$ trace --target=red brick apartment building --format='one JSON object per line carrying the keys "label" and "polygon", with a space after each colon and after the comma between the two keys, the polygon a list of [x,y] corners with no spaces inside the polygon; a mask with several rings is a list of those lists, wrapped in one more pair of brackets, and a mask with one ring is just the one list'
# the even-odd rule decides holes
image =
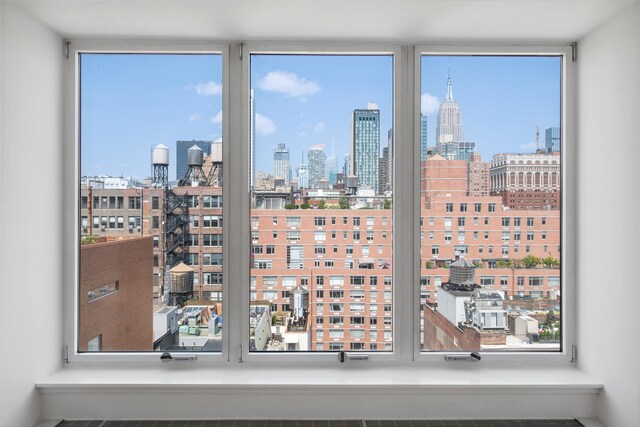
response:
{"label": "red brick apartment building", "polygon": [[79,305],[79,324],[78,343],[80,351],[149,351],[153,349],[152,315],[153,311],[152,286],[151,280],[152,272],[152,237],[139,237],[125,240],[97,243],[87,243],[82,245],[80,251],[80,281],[78,301]]}
{"label": "red brick apartment building", "polygon": [[[184,251],[185,262],[194,268],[194,290],[196,299],[215,300],[222,301],[222,187],[173,187],[171,191],[176,197],[175,201],[164,201],[164,190],[156,188],[101,189],[81,189],[81,207],[82,235],[91,234],[98,237],[105,236],[112,240],[144,236],[152,236],[153,244],[152,260],[153,264],[153,281],[154,297],[159,298],[165,264],[167,250]],[[170,244],[165,248],[165,220],[162,209],[165,204],[174,216],[181,219],[183,225],[175,232],[184,235],[183,245]]]}
{"label": "red brick apartment building", "polygon": [[[270,303],[273,312],[289,312],[290,293],[298,284],[309,290],[310,350],[391,350],[392,334],[393,286],[392,232],[393,211],[372,203],[377,209],[252,209],[251,214],[251,300]],[[446,160],[436,155],[421,163],[421,252],[420,273],[421,303],[436,304],[436,288],[449,279],[448,265],[460,255],[475,263],[477,283],[484,288],[504,291],[507,300],[559,298],[560,272],[559,267],[560,218],[558,210],[514,210],[504,207],[500,196],[468,196],[468,165],[466,161]],[[154,291],[157,297],[166,254],[173,244],[165,245],[163,235],[173,225],[163,223],[161,208],[165,202],[168,213],[173,209],[173,201],[164,201],[161,189],[138,189],[120,190],[92,190],[90,207],[88,191],[84,189],[82,202],[83,228],[91,224],[93,234],[121,238],[137,235],[153,236]],[[183,229],[186,234],[185,261],[194,268],[194,299],[222,300],[222,212],[221,187],[189,187],[171,188],[173,195],[181,198],[181,204],[174,214],[187,222]],[[548,260],[548,267],[519,261],[529,256]]]}

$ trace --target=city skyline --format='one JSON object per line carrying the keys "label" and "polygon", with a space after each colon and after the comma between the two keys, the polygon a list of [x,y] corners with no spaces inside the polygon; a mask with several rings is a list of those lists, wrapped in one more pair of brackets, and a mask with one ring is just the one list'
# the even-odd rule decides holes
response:
{"label": "city skyline", "polygon": [[[150,149],[161,143],[169,147],[171,163],[176,163],[176,140],[212,141],[222,136],[221,55],[148,55],[84,54],[82,58],[83,71],[82,138],[82,175],[130,176],[140,179],[150,176]],[[312,145],[323,144],[327,158],[335,154],[339,165],[350,151],[350,126],[352,111],[366,107],[369,102],[378,103],[380,111],[380,156],[387,143],[387,133],[392,127],[392,57],[385,56],[252,55],[252,87],[255,91],[256,124],[255,171],[272,172],[272,151],[280,144],[285,144],[290,153],[293,177],[302,161],[307,163],[307,152]],[[427,119],[427,145],[435,146],[436,118],[438,109],[446,94],[447,75],[451,73],[453,92],[464,117],[465,140],[474,141],[485,162],[499,152],[535,152],[536,125],[540,125],[542,149],[545,129],[560,126],[560,59],[556,57],[494,57],[424,56],[422,60],[421,111]],[[119,154],[122,149],[129,153],[125,162]],[[169,179],[173,181],[175,168],[171,165]],[[519,109],[509,108],[517,101]]]}

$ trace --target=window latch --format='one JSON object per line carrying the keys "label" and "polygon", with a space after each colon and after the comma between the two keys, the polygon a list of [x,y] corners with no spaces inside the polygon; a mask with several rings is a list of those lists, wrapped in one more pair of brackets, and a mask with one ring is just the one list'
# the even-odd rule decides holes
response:
{"label": "window latch", "polygon": [[343,363],[348,360],[353,361],[366,361],[370,359],[370,355],[368,354],[357,353],[355,354],[348,354],[348,353],[344,351],[340,351],[338,354],[338,362]]}
{"label": "window latch", "polygon": [[174,356],[170,353],[169,352],[165,352],[161,354],[160,359],[162,362],[179,361],[196,361],[198,356],[194,355],[178,355]]}
{"label": "window latch", "polygon": [[463,354],[448,354],[444,356],[446,362],[447,361],[457,361],[478,362],[482,359],[481,358],[480,354],[476,352],[471,352],[471,353],[467,355]]}

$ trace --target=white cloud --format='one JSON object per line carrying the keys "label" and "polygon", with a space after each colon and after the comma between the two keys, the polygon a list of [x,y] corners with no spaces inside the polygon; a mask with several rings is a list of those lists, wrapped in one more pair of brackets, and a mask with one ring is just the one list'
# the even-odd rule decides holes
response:
{"label": "white cloud", "polygon": [[265,135],[274,133],[277,129],[276,124],[272,120],[265,116],[256,113],[255,118],[255,124],[257,133]]}
{"label": "white cloud", "polygon": [[530,142],[532,143],[524,144],[520,145],[519,149],[530,150],[535,150],[536,148],[536,143],[534,142]]}
{"label": "white cloud", "polygon": [[426,92],[421,95],[421,113],[424,115],[429,115],[434,113],[438,111],[440,104],[440,102],[437,96],[432,95]]}
{"label": "white cloud", "polygon": [[215,124],[221,124],[222,122],[222,111],[219,111],[215,116],[211,118],[211,122]]}
{"label": "white cloud", "polygon": [[298,133],[298,137],[299,136],[303,137],[307,135],[308,134],[304,131],[302,131]]}
{"label": "white cloud", "polygon": [[190,115],[188,119],[189,123],[192,123],[200,120],[201,118],[200,114],[196,114],[198,113]]}
{"label": "white cloud", "polygon": [[313,81],[309,81],[300,77],[296,74],[282,71],[274,71],[269,73],[259,82],[258,87],[264,90],[281,93],[288,97],[303,97],[316,94],[320,89],[319,84]]}
{"label": "white cloud", "polygon": [[187,88],[195,90],[197,94],[207,96],[220,95],[222,92],[222,85],[212,81],[208,81],[210,82],[195,84],[197,85],[189,85]]}
{"label": "white cloud", "polygon": [[314,132],[319,133],[323,132],[325,130],[326,126],[324,122],[319,122],[314,125]]}

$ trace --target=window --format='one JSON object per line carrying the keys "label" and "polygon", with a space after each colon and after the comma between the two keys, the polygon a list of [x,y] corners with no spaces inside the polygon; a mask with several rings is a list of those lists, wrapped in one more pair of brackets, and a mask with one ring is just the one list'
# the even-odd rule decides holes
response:
{"label": "window", "polygon": [[[90,292],[92,305],[79,309],[77,351],[127,352],[178,349],[182,346],[176,329],[175,342],[170,339],[154,345],[140,327],[151,320],[141,315],[165,294],[165,283],[176,287],[166,290],[177,310],[183,308],[187,299],[204,299],[205,295],[200,272],[194,268],[202,255],[202,264],[221,270],[222,254],[203,254],[198,237],[199,216],[193,212],[201,193],[222,191],[221,182],[215,181],[214,174],[203,174],[198,177],[198,189],[185,181],[172,184],[185,176],[176,173],[177,164],[169,162],[169,151],[180,152],[180,140],[172,147],[155,145],[149,158],[149,140],[139,135],[176,133],[190,135],[188,121],[176,114],[175,106],[181,105],[193,115],[215,117],[222,109],[222,55],[195,49],[189,54],[151,54],[131,52],[109,53],[77,51],[77,70],[78,128],[79,175],[84,177],[80,187],[80,213],[92,227],[84,232],[79,252],[80,292]],[[148,300],[132,300],[132,288],[143,282],[149,283]],[[208,120],[200,132],[218,137],[222,134],[222,123]],[[121,317],[116,338],[105,326],[115,317]],[[95,273],[96,267],[115,280],[106,285],[95,282],[105,275]],[[187,150],[196,144],[192,141],[184,146],[184,159],[178,154],[176,159],[187,167]],[[104,243],[92,241],[99,232],[115,250],[109,251]],[[198,102],[203,98],[198,93],[213,88],[216,94],[207,95],[207,104]],[[211,341],[223,342],[220,330],[209,332]],[[120,259],[118,255],[126,257],[131,263],[111,269]],[[109,209],[99,217],[88,213],[88,209]],[[191,350],[200,351],[205,347],[203,342]],[[200,321],[193,326],[208,327]],[[211,153],[209,140],[206,152]],[[130,314],[120,316],[122,310]],[[221,166],[221,158],[215,161]]]}
{"label": "window", "polygon": [[[336,344],[345,349],[389,350],[394,338],[391,332],[401,324],[393,324],[394,316],[403,319],[402,328],[410,323],[410,315],[418,313],[428,317],[429,304],[441,303],[442,284],[448,284],[457,258],[462,257],[476,265],[476,279],[485,287],[493,286],[507,300],[517,295],[511,288],[519,285],[518,274],[523,277],[522,291],[525,299],[536,297],[558,299],[561,287],[559,270],[539,263],[534,270],[520,267],[524,254],[508,259],[510,249],[517,253],[516,244],[510,242],[512,231],[514,242],[521,239],[515,230],[521,225],[517,215],[537,217],[528,232],[539,232],[543,242],[527,242],[527,254],[544,259],[548,248],[553,258],[560,259],[559,240],[559,211],[552,209],[537,213],[533,208],[510,208],[499,192],[477,196],[469,195],[467,176],[461,178],[465,184],[443,189],[431,188],[428,197],[416,182],[411,185],[422,200],[416,203],[416,212],[407,215],[406,199],[391,192],[389,182],[380,190],[384,183],[381,169],[377,170],[378,188],[366,183],[356,193],[332,192],[335,178],[358,162],[354,160],[351,166],[341,158],[329,160],[329,147],[312,147],[308,138],[303,156],[299,156],[303,138],[286,138],[284,130],[290,125],[284,117],[295,117],[314,104],[319,94],[328,94],[329,85],[322,75],[327,65],[316,67],[317,74],[305,73],[305,61],[335,65],[356,55],[291,55],[254,53],[250,48],[246,53],[250,90],[246,90],[248,116],[241,119],[250,125],[241,131],[256,131],[248,138],[232,135],[232,140],[248,139],[254,145],[226,153],[224,157],[233,159],[235,165],[249,171],[248,188],[253,194],[245,199],[249,209],[241,212],[233,198],[225,201],[232,213],[232,218],[222,217],[222,199],[220,186],[187,186],[172,200],[167,199],[160,189],[151,187],[137,193],[131,188],[119,195],[111,190],[94,193],[99,205],[111,210],[122,196],[124,208],[121,217],[105,212],[86,216],[86,224],[96,236],[119,232],[127,238],[139,236],[155,235],[153,282],[155,295],[159,295],[167,262],[164,251],[180,241],[176,237],[166,238],[165,228],[181,225],[186,229],[184,251],[180,258],[194,269],[192,283],[198,294],[189,297],[201,301],[214,296],[218,301],[222,294],[222,244],[222,222],[243,223],[242,234],[224,242],[234,248],[238,241],[245,245],[241,250],[245,259],[243,276],[248,283],[238,283],[239,287],[250,286],[241,293],[253,300],[245,309],[238,299],[230,299],[233,305],[226,313],[242,312],[243,318],[252,322],[261,317],[272,320],[272,345],[264,348],[247,350],[249,337],[242,336],[243,350],[250,353],[264,351],[305,351],[330,350],[328,332],[331,326],[343,324],[346,331]],[[345,121],[360,132],[362,144],[367,144],[367,133],[372,127],[380,136],[376,151],[380,166],[387,147],[390,152],[393,120],[393,96],[382,102],[375,96],[368,96],[378,107],[358,104],[348,108]],[[464,139],[440,138],[439,147],[435,137],[433,149],[440,155],[427,162],[468,162],[467,153],[482,153],[482,162],[493,165],[502,164],[503,158],[493,158],[500,153],[533,154],[518,151],[520,146],[494,147],[471,132],[469,127]],[[451,60],[451,84],[454,89],[458,72],[461,77],[475,67],[459,68],[464,61],[471,63],[488,57],[474,56],[463,57],[428,54],[418,58],[420,93],[441,93],[441,100],[447,97],[447,60]],[[304,95],[274,91],[268,81],[280,76],[275,72],[287,73],[309,84]],[[408,263],[420,261],[420,267],[414,276],[418,284],[391,280],[393,276],[405,277],[411,269],[396,270],[392,257],[399,249]],[[404,306],[394,305],[394,295],[408,295],[405,291],[395,294],[395,284],[403,289],[420,286],[415,294],[425,306],[414,313],[411,305]],[[298,284],[306,297],[304,320],[289,326],[286,319],[300,318],[294,300]],[[297,347],[290,336],[282,336],[288,328],[307,328],[302,335],[309,338],[308,345]],[[386,55],[360,55],[356,60],[380,60],[393,72],[398,58]],[[179,203],[181,197],[184,203],[182,212],[174,223],[166,222],[163,211]],[[315,123],[307,123],[306,133],[311,136],[316,123],[319,135],[324,126],[328,132],[332,125],[316,114]],[[403,230],[418,223],[419,216],[421,229],[398,237],[391,234],[396,227]],[[430,351],[428,331],[420,330],[416,319],[414,331],[425,338],[421,350]],[[463,105],[463,101],[473,103],[460,93],[460,112],[468,117],[474,114],[474,108]],[[236,324],[226,323],[225,332],[237,338],[225,342],[235,343],[240,336]],[[238,181],[238,172],[228,167],[225,182],[247,182],[247,176]],[[431,114],[433,136],[448,130],[438,126],[437,111]],[[427,169],[411,171],[411,176],[445,170],[431,163]],[[216,92],[223,79],[216,79],[217,84],[200,87],[201,91]],[[316,299],[327,297],[334,286],[341,294],[317,304]],[[260,305],[263,292],[274,298],[271,305]],[[220,96],[199,94],[194,82],[194,88],[179,87],[201,97]],[[285,289],[284,274],[295,279],[293,287]],[[403,129],[395,129],[410,146],[412,139]],[[278,175],[275,168],[278,161],[285,165],[286,174]],[[92,196],[85,192],[80,203],[91,206]],[[401,211],[403,221],[399,221],[390,209],[395,205]],[[237,257],[226,256],[225,263],[237,267]],[[444,180],[435,184],[427,178],[424,185],[454,185]],[[406,247],[409,235],[417,244],[413,251]],[[540,286],[530,278],[532,272],[543,279]],[[543,126],[555,123],[546,115],[541,118]],[[119,230],[121,224],[132,224],[133,236],[126,228]],[[332,240],[328,255],[325,244],[328,233]],[[405,339],[412,339],[404,333],[401,352],[406,351]],[[237,157],[240,151],[249,153],[247,160]],[[424,232],[424,243],[418,243],[418,232]],[[431,78],[440,80],[433,83],[434,90],[426,85]],[[406,152],[393,161],[407,161]],[[357,183],[369,171],[363,167]],[[556,287],[558,292],[549,294],[547,287]],[[558,57],[549,56],[551,62],[557,65]],[[532,228],[541,225],[549,228],[544,231]],[[428,62],[441,59],[440,67]],[[474,237],[467,239],[463,226]],[[407,171],[407,164],[393,165]],[[182,180],[170,170],[171,179]],[[511,310],[511,303],[505,303],[505,311]],[[539,286],[534,293],[530,291],[529,286]],[[408,83],[410,89],[416,89],[413,81]],[[395,89],[392,78],[388,88]],[[338,306],[341,311],[330,315]],[[487,215],[482,222],[479,213]],[[470,323],[472,328],[484,325]],[[350,148],[336,152],[352,152]],[[319,141],[326,141],[327,132]],[[300,127],[294,135],[304,132]],[[431,324],[425,317],[423,325]],[[508,349],[509,343],[498,349]],[[268,132],[270,122],[274,131]],[[206,120],[211,123],[212,113]],[[395,110],[406,112],[407,108]]]}
{"label": "window", "polygon": [[[506,327],[506,316],[517,314],[512,305],[505,303],[509,284],[505,269],[516,272],[533,261],[526,257],[522,261],[509,259],[512,224],[514,242],[520,242],[520,218],[513,215],[520,210],[528,212],[538,208],[546,216],[545,224],[549,224],[549,216],[560,217],[560,210],[545,210],[543,205],[526,199],[541,197],[540,190],[544,185],[542,180],[518,183],[518,174],[535,170],[526,162],[559,161],[559,154],[545,151],[533,152],[508,139],[490,146],[488,141],[468,142],[477,140],[473,134],[479,130],[464,127],[467,118],[485,117],[487,130],[495,128],[506,114],[517,118],[530,107],[526,100],[514,94],[535,90],[538,96],[544,93],[545,101],[537,105],[545,115],[546,127],[560,126],[562,57],[556,55],[540,56],[456,55],[424,53],[420,58],[420,94],[444,94],[444,99],[427,114],[434,156],[423,158],[419,183],[421,202],[420,217],[424,216],[435,200],[444,203],[442,227],[436,220],[429,238],[420,243],[420,277],[432,277],[437,291],[437,309],[427,304],[422,310],[422,349],[426,351],[447,346],[452,350],[462,350],[452,343],[463,342],[463,335],[455,330],[461,320],[465,327],[483,331],[498,309],[504,318],[498,334],[502,348],[511,351],[523,350],[527,347],[545,351],[558,351],[560,346],[545,347],[531,341],[523,342]],[[456,263],[456,257],[468,257],[474,266],[475,280],[481,287],[480,291],[462,287],[453,291],[439,283],[454,283],[456,269],[461,268]],[[468,87],[492,88],[504,92],[506,81],[513,76],[512,69],[519,69],[518,78],[508,84],[514,93],[504,97],[491,97],[492,112],[500,112],[499,116],[485,115],[487,98],[473,94]],[[480,153],[487,169],[485,193],[480,190],[480,175],[474,176],[473,168],[458,167],[462,159],[469,165],[480,160],[471,153]],[[544,288],[543,281],[525,275],[517,277],[517,286],[528,292],[526,285]],[[457,243],[451,247],[452,218],[448,215],[460,206],[457,221]],[[527,252],[539,258],[547,257],[540,246],[527,246]],[[496,342],[483,342],[484,338],[478,335],[477,349],[495,349]],[[433,268],[449,268],[445,277],[431,276]],[[541,277],[558,272],[537,263],[536,270],[543,270]],[[465,245],[465,228],[473,233],[473,245]],[[534,214],[527,218],[527,227],[534,227]],[[551,294],[554,306],[560,306],[559,296]],[[535,234],[532,229],[526,236],[528,242],[533,242]],[[484,220],[480,222],[479,213],[483,212],[483,203],[486,207]],[[474,245],[479,237],[483,237],[485,245]],[[473,213],[467,216],[467,206],[473,206]],[[547,183],[546,192],[557,190]],[[497,279],[492,270],[505,274]],[[546,232],[545,240],[550,241],[553,234]],[[455,302],[465,294],[465,303]],[[483,295],[485,289],[493,290]],[[456,82],[461,82],[456,91]]]}

